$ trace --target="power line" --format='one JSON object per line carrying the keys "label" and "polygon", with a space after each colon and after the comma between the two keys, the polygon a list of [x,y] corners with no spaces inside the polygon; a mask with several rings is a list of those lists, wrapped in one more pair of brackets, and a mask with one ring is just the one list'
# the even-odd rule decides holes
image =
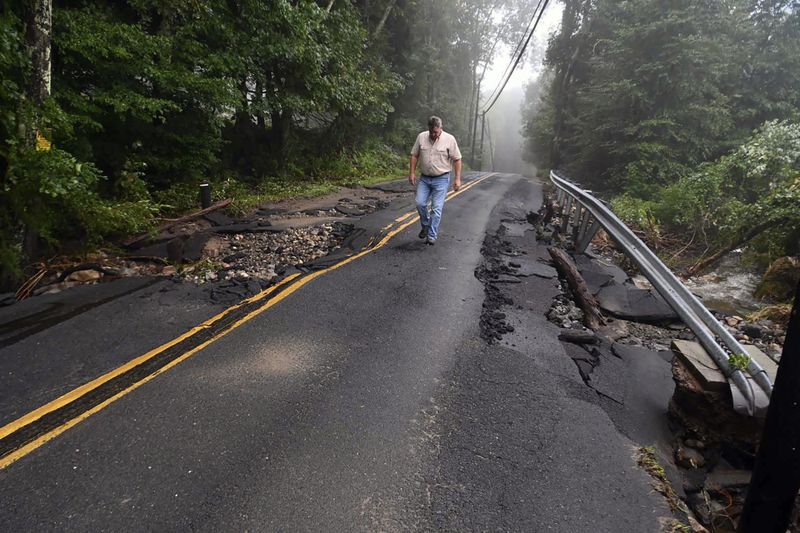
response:
{"label": "power line", "polygon": [[[505,77],[511,67],[511,66],[521,47],[526,35],[530,32],[535,20],[540,7],[542,4],[542,0],[539,1],[526,28],[522,38],[520,39],[511,55],[512,59],[508,63],[501,76],[501,80]],[[499,82],[498,84],[486,100],[491,99],[500,86]],[[499,41],[499,33],[492,47],[492,52]],[[485,67],[481,79],[483,79],[483,75],[486,71]]]}
{"label": "power line", "polygon": [[483,114],[486,114],[494,105],[502,93],[521,59],[528,45],[549,2],[549,0],[544,0],[544,4],[532,29],[528,35],[522,48],[516,58],[511,69],[494,98],[488,106],[483,109]]}

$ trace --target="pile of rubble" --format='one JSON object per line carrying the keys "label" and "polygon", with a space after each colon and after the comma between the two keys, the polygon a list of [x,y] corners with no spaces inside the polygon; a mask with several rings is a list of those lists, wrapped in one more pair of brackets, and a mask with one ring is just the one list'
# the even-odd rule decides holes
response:
{"label": "pile of rubble", "polygon": [[338,248],[345,236],[349,233],[351,225],[335,222],[304,228],[291,228],[279,233],[240,233],[214,237],[205,244],[201,261],[182,271],[182,276],[185,280],[200,284],[207,282],[221,280],[243,280],[252,279],[269,281],[274,278],[282,267],[301,265],[327,255]]}
{"label": "pile of rubble", "polygon": [[[173,264],[163,258],[155,256],[127,256],[101,251],[88,254],[79,261],[63,260],[42,270],[29,280],[26,297],[57,293],[73,287],[107,282],[122,278],[145,276],[174,276],[179,279],[199,284],[215,281],[255,281],[264,286],[287,267],[301,265],[327,255],[340,247],[343,240],[352,229],[352,225],[340,221],[302,228],[290,228],[280,232],[236,233],[215,235],[207,239],[202,249],[199,260],[186,264]],[[10,305],[17,301],[16,295],[12,293],[0,296],[0,305]]]}

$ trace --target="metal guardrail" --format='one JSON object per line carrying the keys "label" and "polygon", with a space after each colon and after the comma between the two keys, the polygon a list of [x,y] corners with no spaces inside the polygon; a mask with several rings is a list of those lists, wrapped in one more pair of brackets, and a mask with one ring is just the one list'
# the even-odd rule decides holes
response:
{"label": "metal guardrail", "polygon": [[571,224],[576,251],[582,254],[599,228],[603,227],[607,232],[647,278],[658,292],[692,331],[731,384],[733,406],[736,412],[753,416],[764,416],[769,403],[773,385],[765,370],[751,357],[747,368],[748,375],[729,364],[730,354],[747,354],[743,346],[722,326],[702,303],[695,297],[659,259],[603,202],[573,183],[558,176],[551,170],[550,177],[558,192],[558,201],[562,208],[562,233],[566,233]]}

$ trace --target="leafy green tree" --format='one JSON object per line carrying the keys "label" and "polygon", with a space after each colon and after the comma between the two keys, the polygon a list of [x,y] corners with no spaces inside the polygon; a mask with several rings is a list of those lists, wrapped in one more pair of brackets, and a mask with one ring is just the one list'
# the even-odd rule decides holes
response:
{"label": "leafy green tree", "polygon": [[734,2],[677,0],[665,3],[648,0],[621,2],[568,0],[565,7],[561,29],[548,48],[547,64],[554,75],[540,109],[544,121],[529,115],[527,132],[540,140],[536,158],[540,164],[564,168],[586,184],[598,190],[625,191],[646,198],[656,186],[672,183],[702,162],[717,157],[743,142],[752,130],[767,119],[796,117],[799,103],[796,88],[800,72],[798,40],[798,9],[796,2],[739,0]]}

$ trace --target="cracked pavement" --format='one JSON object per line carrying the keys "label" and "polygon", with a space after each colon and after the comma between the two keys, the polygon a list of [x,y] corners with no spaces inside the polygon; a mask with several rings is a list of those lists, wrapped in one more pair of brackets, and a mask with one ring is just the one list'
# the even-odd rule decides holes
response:
{"label": "cracked pavement", "polygon": [[[415,225],[395,236],[384,248],[321,276],[267,311],[131,392],[0,472],[4,503],[0,516],[1,530],[104,530],[403,531],[407,530],[615,532],[660,531],[659,518],[671,516],[662,498],[652,490],[648,476],[635,465],[634,446],[617,428],[558,341],[558,330],[544,316],[557,289],[556,279],[531,274],[501,288],[514,303],[502,306],[504,333],[490,345],[480,336],[486,289],[474,273],[484,263],[485,236],[508,224],[501,237],[522,253],[508,255],[531,271],[544,252],[524,226],[525,214],[541,204],[541,184],[517,175],[498,174],[446,203],[438,246],[427,247],[417,239]],[[414,205],[410,196],[361,220],[362,227],[379,228]],[[108,350],[114,331],[88,333],[97,358]],[[55,354],[59,343],[36,344],[47,337],[46,329],[26,337],[30,347],[44,346]],[[143,330],[148,318],[128,315],[135,331]],[[70,326],[79,316],[60,323],[66,336]]]}

